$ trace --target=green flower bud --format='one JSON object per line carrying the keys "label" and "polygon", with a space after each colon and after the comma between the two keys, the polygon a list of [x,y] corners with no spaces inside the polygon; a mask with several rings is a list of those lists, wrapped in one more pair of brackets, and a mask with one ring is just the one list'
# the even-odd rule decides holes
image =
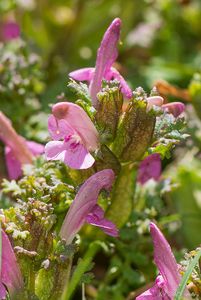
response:
{"label": "green flower bud", "polygon": [[112,86],[107,86],[97,95],[98,101],[98,110],[96,114],[96,120],[98,125],[100,129],[100,133],[103,144],[104,143],[112,142],[113,141],[115,137],[119,119],[122,109],[123,101],[123,97],[118,85],[117,84]]}
{"label": "green flower bud", "polygon": [[149,145],[150,145],[154,131],[155,124],[156,118],[156,113],[153,107],[148,110],[147,107],[146,95],[142,89],[138,88],[134,94],[134,97],[131,99],[125,112],[122,116],[117,133],[116,138],[113,144],[112,149],[115,154],[122,162],[135,161],[140,159],[143,155]]}

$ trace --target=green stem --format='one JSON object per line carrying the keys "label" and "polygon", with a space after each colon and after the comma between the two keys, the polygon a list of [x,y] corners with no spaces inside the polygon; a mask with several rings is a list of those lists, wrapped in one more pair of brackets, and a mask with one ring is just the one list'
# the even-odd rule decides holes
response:
{"label": "green stem", "polygon": [[101,243],[94,241],[89,247],[83,259],[78,263],[77,267],[74,272],[72,276],[71,280],[67,286],[66,287],[62,296],[61,300],[70,300],[76,288],[79,283],[82,276],[86,271],[88,268],[93,258],[101,246]]}
{"label": "green stem", "polygon": [[127,164],[123,166],[122,166],[121,170],[118,176],[112,191],[111,204],[108,209],[106,213],[106,217],[111,221],[115,223],[118,227],[119,228],[123,226],[127,221],[129,219],[131,212],[132,214],[133,207],[135,187],[136,176],[137,172],[136,167],[134,164]]}
{"label": "green stem", "polygon": [[35,293],[35,276],[34,267],[32,263],[30,264],[29,273],[29,278],[28,287],[29,291],[33,293],[34,295]]}

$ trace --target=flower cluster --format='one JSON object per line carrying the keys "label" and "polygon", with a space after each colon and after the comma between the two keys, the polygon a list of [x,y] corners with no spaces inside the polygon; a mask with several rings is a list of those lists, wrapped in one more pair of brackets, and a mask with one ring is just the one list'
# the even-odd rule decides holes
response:
{"label": "flower cluster", "polygon": [[[86,230],[84,224],[94,225],[113,238],[119,237],[119,229],[128,221],[133,208],[133,193],[135,180],[142,186],[150,180],[159,181],[161,177],[161,161],[165,156],[165,149],[171,150],[178,141],[182,140],[183,135],[180,131],[183,120],[184,104],[177,102],[164,104],[164,99],[153,90],[148,96],[140,86],[133,92],[119,71],[113,66],[118,56],[118,43],[120,38],[121,20],[117,17],[111,24],[105,33],[97,54],[95,68],[85,68],[71,72],[69,76],[74,80],[87,82],[88,87],[83,88],[84,97],[75,103],[67,102],[58,102],[52,106],[52,112],[48,119],[49,140],[45,146],[31,141],[27,141],[16,132],[8,118],[1,111],[0,116],[0,139],[5,145],[5,156],[9,179],[19,179],[22,175],[24,167],[28,164],[30,168],[29,173],[24,172],[23,178],[9,186],[8,182],[4,181],[4,189],[17,195],[17,205],[3,212],[2,223],[3,228],[1,232],[2,239],[1,276],[0,296],[4,299],[7,290],[10,297],[18,293],[31,299],[39,298],[44,299],[59,299],[62,295],[66,285],[65,279],[69,277],[73,255],[76,251],[75,242],[77,234],[82,230]],[[181,278],[176,261],[167,242],[155,224],[151,223],[150,228],[153,241],[155,262],[160,272],[153,287],[141,295],[136,299],[173,299]],[[41,169],[39,178],[31,172],[34,163],[39,164],[37,156],[44,154],[46,160],[41,168],[44,172],[43,177]],[[46,276],[48,280],[46,291],[40,286]],[[79,89],[85,85],[76,83],[75,87]],[[34,288],[30,288],[30,280],[33,284]],[[15,247],[13,251],[10,239]],[[27,274],[32,278],[27,281]],[[175,130],[177,134],[175,139]]]}

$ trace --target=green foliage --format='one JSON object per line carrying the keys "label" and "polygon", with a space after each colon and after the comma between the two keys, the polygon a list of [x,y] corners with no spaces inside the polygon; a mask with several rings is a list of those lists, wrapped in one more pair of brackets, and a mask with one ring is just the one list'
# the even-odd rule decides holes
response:
{"label": "green foliage", "polygon": [[42,81],[42,75],[40,70],[41,66],[41,61],[38,55],[29,50],[29,49],[25,42],[19,39],[18,41],[14,41],[9,43],[0,45],[0,83],[0,108],[7,116],[11,118],[15,127],[19,132],[24,133],[24,129],[20,126],[22,121],[24,124],[32,114],[38,112],[41,107],[39,97],[40,94],[44,88],[44,84]]}

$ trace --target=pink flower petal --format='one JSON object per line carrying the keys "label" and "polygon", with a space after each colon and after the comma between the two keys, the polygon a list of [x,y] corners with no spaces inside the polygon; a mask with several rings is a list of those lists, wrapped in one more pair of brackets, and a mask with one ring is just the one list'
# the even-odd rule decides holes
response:
{"label": "pink flower petal", "polygon": [[76,143],[72,137],[69,137],[68,141],[52,141],[48,143],[45,147],[45,152],[47,161],[48,160],[60,160],[70,167],[74,169],[86,169],[92,166],[95,161],[93,157],[88,151],[85,147],[85,146],[80,143]]}
{"label": "pink flower petal", "polygon": [[69,77],[73,78],[74,80],[83,81],[91,81],[93,77],[95,69],[96,68],[81,68],[83,69],[79,69],[69,73]]}
{"label": "pink flower petal", "polygon": [[64,162],[65,164],[74,169],[85,169],[89,168],[94,164],[95,160],[85,147],[85,146],[79,143],[79,144],[76,145],[74,149],[73,149],[70,147],[67,148],[65,153]]}
{"label": "pink flower petal", "polygon": [[130,88],[125,80],[122,76],[115,68],[111,68],[111,73],[112,77],[116,79],[120,82],[121,90],[121,91],[126,98],[130,99],[132,96],[132,92],[131,88]]}
{"label": "pink flower petal", "polygon": [[147,100],[147,111],[149,111],[153,106],[157,106],[161,107],[164,101],[164,99],[160,96],[151,96],[153,97],[148,97]]}
{"label": "pink flower petal", "polygon": [[161,173],[161,161],[160,156],[157,152],[146,157],[140,164],[138,172],[137,181],[142,184],[144,184],[149,180],[152,178],[157,181],[158,180],[159,180]]}
{"label": "pink flower petal", "polygon": [[102,208],[99,205],[95,205],[95,206],[92,211],[88,214],[86,218],[86,222],[90,224],[98,227],[103,230],[106,234],[116,237],[118,236],[118,231],[114,223],[104,218],[104,212]]}
{"label": "pink flower petal", "polygon": [[98,147],[98,133],[94,125],[91,120],[88,116],[86,112],[79,106],[73,103],[65,102],[61,102],[56,104],[55,104],[52,109],[53,114],[55,118],[59,120],[64,119],[73,129],[81,137],[82,141],[85,146],[89,151],[93,151],[97,149]]}
{"label": "pink flower petal", "polygon": [[119,18],[115,18],[108,28],[104,35],[99,50],[98,48],[95,70],[94,75],[92,80],[90,84],[90,94],[92,98],[92,102],[95,108],[97,107],[97,93],[100,91],[101,87],[102,80],[110,70],[118,55],[117,45],[120,37],[121,20]]}
{"label": "pink flower petal", "polygon": [[17,179],[22,175],[21,164],[15,157],[13,152],[10,147],[6,146],[5,149],[5,157],[6,163],[9,179]]}
{"label": "pink flower petal", "polygon": [[19,25],[15,22],[6,22],[8,23],[4,23],[3,26],[2,30],[3,32],[3,38],[8,41],[19,37],[20,35],[20,29]]}
{"label": "pink flower petal", "polygon": [[51,141],[47,143],[45,147],[45,155],[47,160],[60,160],[64,162],[66,148],[65,150],[65,143],[61,141]]}
{"label": "pink flower petal", "polygon": [[52,115],[50,115],[48,119],[48,129],[50,134],[53,140],[58,140],[66,138],[64,137],[70,134],[74,134],[75,132],[68,122],[66,120],[62,119],[57,119]]}
{"label": "pink flower petal", "polygon": [[44,153],[44,145],[31,141],[26,141],[26,143],[29,149],[32,153],[35,157],[36,156],[40,155]]}
{"label": "pink flower petal", "polygon": [[94,208],[97,202],[99,193],[103,189],[109,190],[111,187],[114,180],[114,173],[111,169],[106,169],[93,175],[89,178],[84,183],[79,190],[66,216],[61,229],[60,234],[63,239],[65,239],[67,244],[71,243],[73,239],[77,233],[81,228],[85,222],[88,215]]}
{"label": "pink flower petal", "polygon": [[3,300],[1,299],[6,299],[7,290],[6,289],[4,285],[0,282],[0,299]]}
{"label": "pink flower petal", "polygon": [[[23,281],[21,273],[13,250],[9,240],[8,237],[2,229],[2,248],[1,269],[1,281],[7,288],[9,292],[10,296],[12,296],[15,292],[17,290],[21,289],[23,286]],[[3,290],[1,287],[1,292],[3,292]]]}
{"label": "pink flower petal", "polygon": [[154,260],[164,280],[166,288],[167,288],[166,292],[170,297],[174,297],[179,284],[181,279],[181,275],[179,274],[177,262],[176,261],[169,244],[161,232],[158,228],[154,223],[150,223],[150,231],[152,238],[154,246]]}
{"label": "pink flower petal", "polygon": [[169,112],[170,113],[176,118],[185,111],[185,105],[183,103],[179,102],[174,102],[166,104],[165,103],[162,107],[162,109],[163,109]]}
{"label": "pink flower petal", "polygon": [[162,295],[160,290],[157,284],[155,283],[152,287],[137,297],[136,296],[136,300],[170,300],[170,298],[168,296],[164,298],[164,296]]}

